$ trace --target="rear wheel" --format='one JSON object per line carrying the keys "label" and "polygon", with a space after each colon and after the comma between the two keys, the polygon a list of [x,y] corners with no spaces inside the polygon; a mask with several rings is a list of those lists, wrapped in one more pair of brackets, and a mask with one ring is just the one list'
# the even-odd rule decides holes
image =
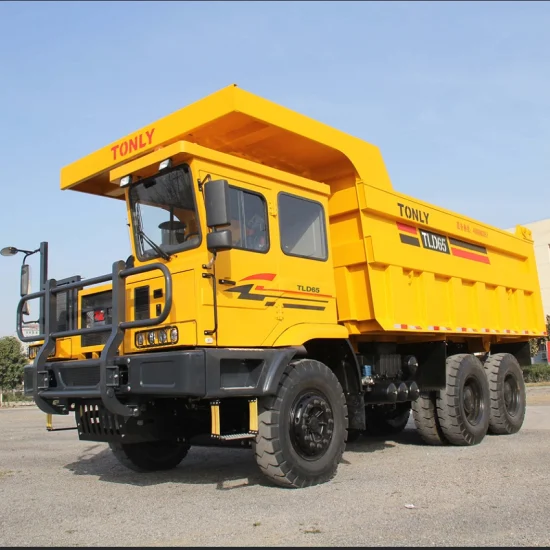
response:
{"label": "rear wheel", "polygon": [[336,473],[339,462],[345,449],[346,433],[348,423],[346,400],[341,386],[336,376],[326,365],[316,361],[307,359],[291,363],[283,375],[276,396],[260,398],[259,403],[259,431],[253,445],[257,463],[263,473],[274,483],[281,486],[297,488],[323,483],[331,479]]}
{"label": "rear wheel", "polygon": [[517,432],[522,428],[526,410],[526,391],[521,366],[512,354],[500,353],[491,356],[484,365],[485,372],[488,378],[491,404],[490,411],[489,432],[495,434],[512,434]]}
{"label": "rear wheel", "polygon": [[438,392],[437,405],[437,414],[443,434],[451,444],[467,446],[479,444],[484,438],[488,430],[490,415],[490,406],[489,385],[482,364],[475,356],[468,354],[459,354],[447,358],[447,380],[446,389]]}
{"label": "rear wheel", "polygon": [[189,444],[172,441],[155,441],[129,444],[125,444],[118,442],[109,444],[114,455],[120,463],[129,469],[138,472],[147,472],[174,469],[186,456],[189,449]]}
{"label": "rear wheel", "polygon": [[442,430],[437,415],[437,397],[435,391],[422,393],[412,404],[413,419],[418,432],[423,441],[429,445],[436,446],[444,445],[448,443]]}
{"label": "rear wheel", "polygon": [[366,433],[375,436],[384,436],[397,434],[404,430],[408,422],[410,416],[411,406],[410,402],[406,402],[388,406],[366,407]]}

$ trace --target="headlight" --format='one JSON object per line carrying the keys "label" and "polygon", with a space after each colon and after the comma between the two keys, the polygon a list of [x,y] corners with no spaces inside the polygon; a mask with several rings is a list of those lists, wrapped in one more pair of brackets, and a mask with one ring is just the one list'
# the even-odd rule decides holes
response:
{"label": "headlight", "polygon": [[178,329],[175,327],[166,327],[148,331],[146,330],[136,333],[134,337],[136,347],[143,347],[156,346],[160,345],[163,346],[177,343],[179,339]]}

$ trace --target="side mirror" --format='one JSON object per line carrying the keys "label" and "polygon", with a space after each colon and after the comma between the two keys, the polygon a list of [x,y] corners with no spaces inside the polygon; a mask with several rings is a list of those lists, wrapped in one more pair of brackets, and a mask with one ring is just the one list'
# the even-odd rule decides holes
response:
{"label": "side mirror", "polygon": [[21,269],[20,292],[21,297],[27,296],[30,292],[30,266],[27,264],[22,264]]}
{"label": "side mirror", "polygon": [[[21,266],[20,289],[20,294],[22,298],[30,293],[30,267],[28,264],[24,264]],[[28,301],[23,304],[22,315],[30,315],[30,310],[29,303]]]}
{"label": "side mirror", "polygon": [[211,232],[207,234],[206,240],[207,244],[207,248],[210,252],[215,253],[232,249],[232,232],[228,229],[223,230]]}
{"label": "side mirror", "polygon": [[229,187],[227,180],[213,180],[207,182],[204,186],[205,205],[206,213],[206,223],[209,228],[216,228],[230,225],[231,221]]}

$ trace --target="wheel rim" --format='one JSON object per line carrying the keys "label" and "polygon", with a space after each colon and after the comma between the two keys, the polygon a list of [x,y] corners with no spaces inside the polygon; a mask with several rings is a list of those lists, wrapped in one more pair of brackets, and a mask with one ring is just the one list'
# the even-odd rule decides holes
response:
{"label": "wheel rim", "polygon": [[290,415],[290,433],[293,446],[297,453],[306,460],[316,460],[325,454],[332,440],[334,425],[333,411],[326,397],[321,392],[309,390],[298,395],[291,408]]}
{"label": "wheel rim", "polygon": [[519,386],[516,379],[513,375],[507,375],[504,381],[503,390],[504,403],[507,413],[511,416],[516,416],[520,408],[520,393]]}
{"label": "wheel rim", "polygon": [[470,425],[475,426],[480,422],[483,416],[485,405],[483,398],[483,393],[481,385],[478,379],[470,376],[465,382],[462,394],[462,404],[466,420]]}

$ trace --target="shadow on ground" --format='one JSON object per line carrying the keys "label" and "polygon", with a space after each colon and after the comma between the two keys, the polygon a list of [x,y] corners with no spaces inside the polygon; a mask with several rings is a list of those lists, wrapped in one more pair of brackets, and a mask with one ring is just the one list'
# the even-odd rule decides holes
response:
{"label": "shadow on ground", "polygon": [[215,485],[218,490],[229,490],[257,485],[273,487],[257,469],[253,454],[250,450],[192,447],[188,455],[176,469],[162,472],[138,473],[129,470],[119,463],[105,444],[96,444],[87,447],[77,461],[64,466],[76,475],[98,477],[100,481],[145,487],[166,483]]}
{"label": "shadow on ground", "polygon": [[[251,449],[239,449],[207,447],[192,447],[188,455],[176,469],[164,472],[138,473],[130,471],[119,463],[103,442],[86,446],[77,461],[64,465],[66,469],[76,475],[98,477],[100,481],[145,487],[166,483],[215,485],[217,490],[230,490],[258,485],[275,489],[280,488],[275,486],[260,472]],[[362,437],[357,442],[347,444],[346,452],[356,452],[365,453],[374,452],[394,447],[395,443],[379,438]],[[345,466],[350,464],[344,456],[340,465]],[[402,443],[403,435],[398,443]]]}

